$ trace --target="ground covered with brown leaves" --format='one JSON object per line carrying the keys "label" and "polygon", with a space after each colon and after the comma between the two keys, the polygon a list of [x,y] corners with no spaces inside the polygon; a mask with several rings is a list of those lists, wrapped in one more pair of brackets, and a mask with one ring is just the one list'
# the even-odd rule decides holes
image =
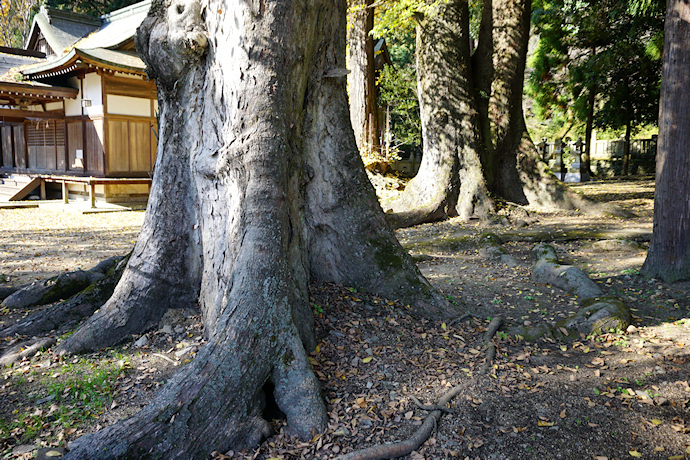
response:
{"label": "ground covered with brown leaves", "polygon": [[[690,334],[690,282],[670,284],[644,279],[638,274],[651,234],[653,181],[639,178],[635,180],[591,183],[577,186],[580,191],[597,200],[612,202],[635,212],[637,217],[627,219],[586,217],[579,213],[540,214],[529,210],[517,218],[511,212],[491,223],[447,221],[399,231],[398,237],[418,261],[422,272],[454,303],[472,316],[446,323],[414,319],[396,299],[383,299],[361,293],[354,287],[326,284],[312,285],[312,301],[317,319],[319,347],[310,357],[321,382],[330,417],[329,429],[309,442],[300,442],[283,435],[280,414],[273,413],[276,434],[253,452],[216,452],[215,458],[259,459],[332,458],[364,447],[407,439],[429,414],[414,401],[432,405],[450,388],[468,382],[485,363],[483,336],[490,319],[500,315],[508,325],[536,325],[569,316],[580,308],[576,298],[556,288],[532,283],[529,250],[542,240],[555,246],[561,259],[585,270],[608,294],[620,297],[631,308],[635,327],[594,337],[579,336],[560,343],[548,338],[529,342],[499,331],[493,338],[498,352],[487,376],[461,390],[440,420],[431,437],[407,458],[418,459],[462,458],[496,459],[559,458],[567,459],[686,458],[690,449],[690,391],[688,369]],[[46,351],[0,371],[0,447],[4,458],[31,458],[37,446],[66,446],[70,440],[130,415],[143,406],[176,369],[190,361],[204,341],[196,310],[170,311],[156,329],[120,347],[74,358],[60,358]],[[141,213],[111,214],[101,228],[69,218],[60,220],[65,233],[39,210],[0,210],[0,270],[11,282],[28,281],[36,263],[44,276],[66,268],[90,267],[103,256],[127,252],[141,222]],[[497,234],[516,263],[509,265],[489,262],[479,254],[478,235],[488,230]],[[0,317],[5,324],[28,312],[15,312]],[[87,261],[78,259],[90,249],[99,255]],[[3,349],[22,339],[14,337],[2,344]],[[61,260],[62,251],[76,265]],[[81,247],[80,232],[90,247]],[[54,258],[42,262],[41,254]]]}

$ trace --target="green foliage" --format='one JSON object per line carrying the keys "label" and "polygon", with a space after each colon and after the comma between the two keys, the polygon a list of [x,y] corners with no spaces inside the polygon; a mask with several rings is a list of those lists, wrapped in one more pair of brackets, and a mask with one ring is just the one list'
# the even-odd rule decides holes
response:
{"label": "green foliage", "polygon": [[387,39],[398,34],[404,34],[413,33],[417,19],[432,12],[436,2],[428,4],[421,0],[384,0],[378,3],[377,15],[372,33],[374,37]]}
{"label": "green foliage", "polygon": [[[414,31],[417,21],[425,16],[433,14],[436,7],[439,3],[446,0],[438,0],[431,2],[427,2],[423,0],[383,0],[377,3],[378,9],[374,28],[372,32],[373,36],[377,38],[386,38],[387,40],[392,36],[399,34],[407,34]],[[469,0],[468,4],[470,13],[470,36],[474,39],[478,38],[483,8],[483,0]]]}
{"label": "green foliage", "polygon": [[416,90],[416,72],[414,66],[410,65],[397,69],[387,64],[379,76],[379,103],[390,108],[391,123],[394,140],[392,144],[398,147],[402,145],[421,145],[421,124],[419,116],[419,105]]}
{"label": "green foliage", "polygon": [[392,31],[386,38],[387,45],[393,66],[386,65],[379,75],[377,83],[379,91],[378,102],[382,108],[389,107],[390,113],[392,138],[391,143],[394,153],[399,149],[410,149],[421,144],[421,124],[419,116],[415,60],[415,33],[413,29]]}
{"label": "green foliage", "polygon": [[0,45],[11,47],[22,48],[30,27],[32,19],[39,7],[39,0],[0,0]]}
{"label": "green foliage", "polygon": [[93,16],[99,16],[139,2],[141,0],[113,0],[106,2],[95,0],[47,0],[46,5],[50,7]]}
{"label": "green foliage", "polygon": [[539,43],[529,63],[533,70],[527,83],[527,92],[535,101],[534,114],[554,127],[562,129],[569,124],[583,123],[587,116],[590,95],[593,91],[598,99],[595,105],[595,123],[600,127],[619,129],[629,123],[636,126],[656,121],[658,103],[663,25],[663,3],[658,0],[607,0],[601,1],[539,0],[534,3],[532,20],[539,38]]}

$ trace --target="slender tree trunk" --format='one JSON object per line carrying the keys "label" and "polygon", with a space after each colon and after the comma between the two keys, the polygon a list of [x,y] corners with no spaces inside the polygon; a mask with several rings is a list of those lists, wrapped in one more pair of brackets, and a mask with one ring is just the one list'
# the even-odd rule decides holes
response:
{"label": "slender tree trunk", "polygon": [[665,28],[664,57],[659,120],[659,135],[656,162],[656,182],[653,235],[648,255],[642,268],[644,276],[660,278],[668,282],[690,279],[690,93],[687,89],[690,85],[690,5],[682,0],[668,0]]}
{"label": "slender tree trunk", "polygon": [[[326,410],[304,349],[315,346],[307,284],[310,277],[360,286],[370,291],[403,299],[417,314],[443,319],[457,314],[423,278],[386,223],[359,157],[349,120],[344,73],[345,3],[327,0],[246,2],[240,4],[211,0],[204,7],[190,0],[155,0],[137,35],[137,46],[158,84],[161,104],[161,138],[154,185],[147,221],[154,230],[142,232],[138,245],[152,257],[167,248],[164,243],[181,245],[177,252],[180,275],[173,281],[165,263],[155,265],[139,278],[123,278],[109,304],[77,332],[78,340],[64,342],[64,352],[98,347],[97,329],[114,323],[108,318],[135,317],[134,309],[155,309],[147,299],[133,306],[132,293],[147,288],[178,289],[180,301],[197,291],[208,344],[164,386],[152,402],[134,416],[75,442],[67,458],[80,459],[140,458],[207,458],[211,452],[251,447],[270,431],[262,416],[265,383],[273,383],[275,400],[287,419],[288,432],[306,440],[326,427]],[[145,324],[123,321],[118,336],[141,331]],[[131,263],[127,270],[138,275],[138,266]],[[178,191],[172,197],[161,192],[167,188]]]}
{"label": "slender tree trunk", "polygon": [[596,96],[596,85],[590,89],[588,99],[587,114],[585,138],[585,148],[583,151],[582,161],[584,165],[585,171],[590,177],[592,176],[591,165],[591,146],[594,116]]}
{"label": "slender tree trunk", "polygon": [[629,119],[626,124],[626,128],[624,138],[623,152],[622,175],[626,177],[629,173],[630,153],[631,123]]}
{"label": "slender tree trunk", "polygon": [[349,45],[350,54],[349,59],[350,73],[350,114],[357,144],[361,152],[378,151],[380,147],[380,140],[375,67],[374,40],[370,33],[374,26],[374,0],[359,0],[353,5],[354,11],[352,15]]}

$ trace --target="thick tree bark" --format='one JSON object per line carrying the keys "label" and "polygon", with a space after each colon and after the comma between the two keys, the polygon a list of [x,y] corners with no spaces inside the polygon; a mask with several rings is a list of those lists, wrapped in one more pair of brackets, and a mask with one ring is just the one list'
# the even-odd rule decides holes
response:
{"label": "thick tree bark", "polygon": [[[160,291],[164,306],[187,305],[197,292],[208,342],[195,359],[176,374],[148,406],[131,418],[76,441],[68,458],[205,458],[212,452],[251,447],[270,431],[262,416],[265,383],[273,382],[275,400],[287,419],[288,432],[307,440],[325,428],[327,418],[318,383],[309,366],[305,350],[315,345],[307,288],[309,277],[359,286],[376,293],[403,299],[420,315],[448,318],[454,314],[449,304],[423,278],[386,223],[360,159],[349,120],[345,83],[345,2],[328,0],[245,2],[231,5],[223,0],[210,0],[202,6],[189,0],[154,0],[151,11],[137,34],[137,45],[159,87],[162,135],[147,222],[134,255],[148,253],[145,277],[139,264],[127,268],[140,278],[123,278],[110,302],[81,329],[78,341],[63,344],[64,351],[93,349],[109,338],[94,332],[100,325],[118,324],[117,336],[142,330],[147,321],[131,324],[120,318],[158,317],[158,305],[150,305],[142,289],[176,290],[175,299]],[[141,300],[135,307],[155,312],[132,312],[132,303]],[[175,273],[165,262],[176,263]],[[177,244],[173,261],[170,247]]]}
{"label": "thick tree bark", "polygon": [[472,217],[486,217],[493,209],[493,202],[489,195],[518,204],[571,209],[582,208],[584,201],[557,181],[539,155],[527,132],[522,107],[523,84],[531,13],[531,0],[485,1],[478,47],[471,59],[469,53],[467,0],[439,1],[437,7],[420,21],[418,29],[417,68],[424,151],[419,173],[407,186],[399,201],[391,205],[389,219],[394,226],[407,226],[457,215],[466,220]]}
{"label": "thick tree bark", "polygon": [[380,146],[380,132],[377,105],[377,95],[375,65],[374,39],[370,33],[374,26],[374,0],[357,0],[353,5],[353,12],[351,16],[351,24],[349,46],[350,88],[350,114],[357,144],[360,152],[378,151]]}
{"label": "thick tree bark", "polygon": [[466,219],[476,215],[485,216],[493,207],[485,184],[477,141],[479,136],[475,95],[472,89],[472,80],[469,43],[469,13],[467,1],[452,0],[447,2],[439,2],[433,10],[419,21],[417,28],[417,76],[422,132],[423,156],[419,171],[407,186],[400,200],[393,204],[389,219],[394,226],[402,227],[459,215]]}
{"label": "thick tree bark", "polygon": [[668,0],[665,28],[664,57],[659,122],[659,136],[656,161],[656,183],[653,232],[650,248],[642,270],[644,276],[661,278],[668,282],[690,278],[690,93],[688,89],[690,85],[690,7],[687,2],[680,0]]}

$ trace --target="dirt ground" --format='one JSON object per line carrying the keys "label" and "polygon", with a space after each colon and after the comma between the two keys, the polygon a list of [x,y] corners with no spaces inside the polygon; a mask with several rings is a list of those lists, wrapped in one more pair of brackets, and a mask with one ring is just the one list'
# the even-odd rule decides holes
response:
{"label": "dirt ground", "polygon": [[[330,416],[329,429],[309,442],[298,442],[282,434],[283,423],[276,413],[275,434],[254,451],[215,453],[214,458],[263,459],[330,458],[375,444],[404,440],[421,425],[428,412],[417,407],[412,397],[431,405],[451,388],[469,380],[484,363],[483,333],[490,319],[500,315],[508,326],[533,325],[565,318],[581,308],[574,297],[554,287],[532,283],[529,250],[538,242],[547,241],[557,249],[560,259],[584,269],[608,295],[620,297],[632,311],[634,329],[558,342],[548,338],[529,343],[499,330],[493,341],[499,349],[488,376],[465,388],[452,402],[428,441],[406,458],[530,459],[535,458],[584,459],[681,459],[690,457],[690,389],[688,367],[690,336],[690,282],[669,284],[639,276],[651,235],[653,181],[648,178],[576,184],[576,189],[595,200],[610,202],[635,212],[636,218],[599,218],[576,212],[544,214],[530,211],[519,219],[499,219],[493,225],[452,220],[398,231],[399,239],[418,261],[423,274],[461,310],[473,316],[462,321],[445,323],[414,319],[403,304],[358,292],[356,287],[323,284],[311,286],[320,347],[310,357],[322,385]],[[81,357],[59,358],[48,351],[0,370],[0,451],[3,458],[31,458],[38,447],[63,447],[76,438],[138,411],[175,370],[191,360],[204,341],[196,310],[169,311],[158,328],[120,347]],[[128,252],[142,220],[143,212],[80,216],[35,210],[0,210],[0,275],[2,284],[21,284],[77,267],[88,268],[107,256]],[[489,262],[479,255],[478,235],[486,230],[496,233],[517,263],[512,266]],[[12,311],[0,315],[0,329],[28,313]],[[22,337],[9,337],[0,348],[21,342]],[[399,185],[391,183],[385,192],[386,196],[394,195]],[[70,331],[58,331],[58,341]]]}

